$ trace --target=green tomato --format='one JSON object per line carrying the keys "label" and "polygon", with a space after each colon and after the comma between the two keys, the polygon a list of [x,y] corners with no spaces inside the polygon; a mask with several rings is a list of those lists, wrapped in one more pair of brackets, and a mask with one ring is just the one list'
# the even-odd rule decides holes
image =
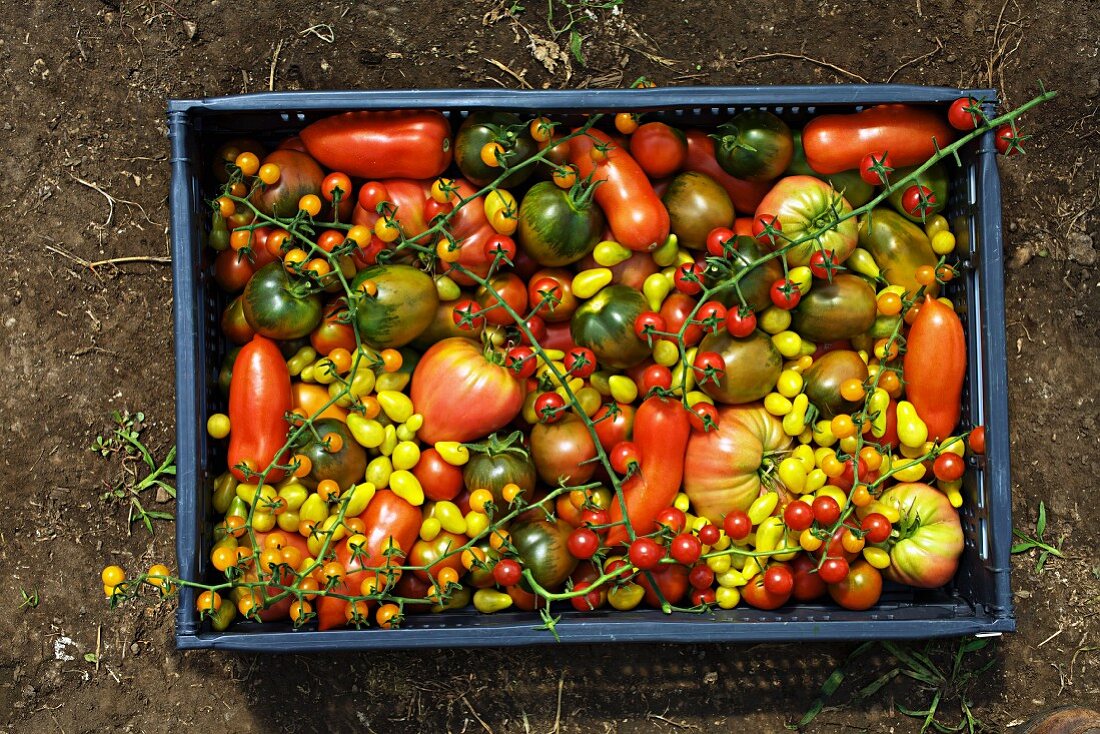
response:
{"label": "green tomato", "polygon": [[519,210],[517,240],[522,249],[534,260],[543,266],[556,267],[574,263],[592,251],[602,236],[605,224],[603,213],[587,194],[576,195],[571,191],[566,191],[550,182],[541,182],[534,185],[523,198]]}
{"label": "green tomato", "polygon": [[736,115],[727,123],[719,127],[715,146],[717,162],[728,173],[737,178],[752,181],[767,181],[780,176],[790,163],[793,153],[793,139],[789,127],[778,117],[772,113],[761,110],[747,110]]}
{"label": "green tomato", "polygon": [[616,370],[627,369],[640,363],[650,355],[652,349],[634,332],[634,324],[638,315],[648,310],[648,305],[642,293],[626,285],[612,285],[604,288],[578,308],[572,317],[571,332],[576,344],[593,350],[602,366]]}
{"label": "green tomato", "polygon": [[[465,178],[478,187],[484,186],[496,180],[502,171],[500,167],[487,167],[481,157],[481,150],[489,142],[499,142],[505,149],[508,165],[513,167],[537,154],[538,146],[532,138],[526,124],[514,113],[494,111],[479,111],[471,114],[461,125],[455,139],[455,162]],[[511,174],[498,185],[503,188],[510,188],[525,182],[533,171],[534,166],[528,166]]]}
{"label": "green tomato", "polygon": [[[315,488],[320,481],[330,479],[335,480],[342,490],[346,489],[354,483],[362,480],[367,466],[367,455],[364,449],[353,437],[343,421],[333,418],[326,418],[314,421],[314,429],[321,440],[314,438],[300,451],[312,461],[312,471],[300,481],[310,488]],[[342,445],[338,451],[330,451],[331,446],[325,446],[325,438],[331,435],[338,436]]]}
{"label": "green tomato", "polygon": [[293,283],[280,261],[268,264],[256,272],[249,281],[241,298],[244,317],[255,332],[275,340],[288,340],[306,336],[320,323],[322,316],[321,299],[315,294],[311,293],[309,283],[303,279]]}
{"label": "green tomato", "polygon": [[434,319],[439,302],[437,289],[431,276],[411,266],[397,264],[374,265],[361,271],[353,281],[353,289],[369,279],[377,285],[377,293],[372,297],[365,296],[359,299],[356,309],[356,318],[360,336],[366,343],[377,348],[401,347],[412,341],[429,327]]}

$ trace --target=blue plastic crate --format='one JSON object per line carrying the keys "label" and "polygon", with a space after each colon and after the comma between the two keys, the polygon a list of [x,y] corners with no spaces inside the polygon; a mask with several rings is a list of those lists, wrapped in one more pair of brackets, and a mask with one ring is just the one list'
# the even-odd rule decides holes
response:
{"label": "blue plastic crate", "polygon": [[[270,141],[292,134],[314,120],[341,110],[439,109],[456,121],[473,110],[492,108],[534,113],[649,111],[652,118],[714,126],[745,107],[769,109],[797,125],[822,112],[851,112],[873,104],[900,102],[943,107],[964,94],[994,100],[995,91],[900,85],[840,85],[836,86],[693,87],[628,90],[513,91],[497,89],[312,92],[271,93],[169,102],[172,173],[171,193],[177,407],[177,549],[179,573],[186,579],[213,579],[208,559],[212,530],[210,499],[213,480],[225,463],[224,449],[205,435],[205,417],[225,407],[215,387],[224,347],[218,322],[226,298],[214,287],[209,250],[204,247],[209,212],[203,170],[217,144],[242,134]],[[765,642],[819,640],[909,639],[1015,631],[1009,581],[1011,530],[1009,446],[1000,184],[991,132],[961,151],[962,168],[954,168],[952,196],[947,213],[964,251],[963,276],[949,285],[967,331],[969,366],[963,397],[963,424],[987,426],[987,454],[970,460],[964,481],[962,517],[966,543],[957,578],[943,590],[889,589],[877,606],[863,613],[826,605],[800,605],[767,612],[744,607],[702,615],[661,613],[655,610],[579,612],[564,608],[557,631],[562,642]],[[400,630],[293,631],[288,623],[237,623],[224,633],[213,632],[194,612],[195,591],[182,589],[175,633],[178,647],[284,652],[385,648],[462,647],[542,644],[555,642],[534,614],[517,612],[482,615],[472,610],[436,615],[411,615]]]}

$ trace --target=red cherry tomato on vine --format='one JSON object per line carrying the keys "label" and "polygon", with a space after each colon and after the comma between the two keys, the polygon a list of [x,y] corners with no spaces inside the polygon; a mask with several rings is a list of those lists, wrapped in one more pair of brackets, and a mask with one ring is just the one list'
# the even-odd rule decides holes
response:
{"label": "red cherry tomato on vine", "polygon": [[693,363],[694,376],[699,385],[716,384],[724,377],[726,368],[725,360],[720,353],[707,351],[709,352],[698,352]]}
{"label": "red cherry tomato on vine", "polygon": [[727,536],[734,540],[741,540],[747,537],[752,529],[752,524],[751,520],[745,512],[739,510],[735,510],[728,513],[725,517],[723,522],[723,526]]}
{"label": "red cherry tomato on vine", "polygon": [[[604,509],[599,509],[587,508],[581,511],[581,518],[582,526],[601,526],[609,524],[611,520],[610,513]],[[602,534],[607,532],[607,528],[600,528],[597,532]]]}
{"label": "red cherry tomato on vine", "polygon": [[[581,612],[590,611],[600,608],[606,600],[606,593],[603,589],[595,588],[581,596],[571,597],[571,603],[574,609]],[[592,583],[585,581],[575,583],[574,590],[584,590],[590,587]]]}
{"label": "red cherry tomato on vine", "polygon": [[689,419],[694,430],[698,432],[708,432],[718,426],[719,420],[719,415],[718,410],[715,406],[705,402],[699,402],[692,406]]}
{"label": "red cherry tomato on vine", "polygon": [[[753,218],[753,236],[762,244],[768,247],[775,247],[780,239],[778,233],[782,233],[782,226],[780,221],[775,215],[769,214],[763,214]],[[769,226],[774,232],[769,234]]]}
{"label": "red cherry tomato on vine", "polygon": [[717,526],[707,523],[709,524],[703,526],[698,532],[699,540],[705,545],[711,546],[717,543],[720,539],[720,530]]}
{"label": "red cherry tomato on vine", "polygon": [[794,579],[790,568],[780,563],[770,564],[765,572],[764,577],[764,586],[768,593],[778,595],[787,595],[792,592],[794,584]]}
{"label": "red cherry tomato on vine", "polygon": [[970,449],[975,453],[981,455],[985,455],[986,445],[986,434],[984,426],[978,426],[972,430],[968,438],[968,444]]}
{"label": "red cherry tomato on vine", "polygon": [[672,375],[671,371],[668,367],[658,364],[654,364],[649,366],[643,371],[641,380],[643,387],[643,392],[647,394],[651,391],[658,388],[665,390],[671,389],[672,379]]}
{"label": "red cherry tomato on vine", "polygon": [[628,557],[634,566],[644,571],[653,569],[657,567],[663,555],[662,549],[653,539],[646,537],[634,539],[629,548]]}
{"label": "red cherry tomato on vine", "polygon": [[716,335],[724,325],[727,314],[727,310],[724,305],[716,301],[708,301],[702,305],[696,315],[695,320],[701,323],[705,331]]}
{"label": "red cherry tomato on vine", "polygon": [[614,471],[621,475],[626,475],[636,470],[636,468],[640,461],[639,453],[635,444],[630,441],[624,441],[615,445],[610,452],[609,456],[609,460]]}
{"label": "red cherry tomato on vine", "polygon": [[674,279],[675,287],[681,292],[687,295],[695,295],[701,292],[703,288],[703,276],[704,270],[703,266],[698,263],[684,263],[677,268],[675,272]]}
{"label": "red cherry tomato on vine", "polygon": [[666,527],[677,533],[681,532],[685,526],[686,522],[686,517],[684,512],[675,507],[666,507],[657,514],[656,519],[657,525]]}
{"label": "red cherry tomato on vine", "polygon": [[881,543],[885,541],[889,538],[892,531],[892,525],[887,517],[879,513],[870,513],[864,517],[860,525],[861,529],[864,533],[865,540],[869,543]]}
{"label": "red cherry tomato on vine", "polygon": [[[636,318],[634,324],[634,331],[638,338],[644,340],[649,339],[649,331],[667,332],[667,326],[664,318],[655,312],[647,311],[639,314]],[[660,337],[654,336],[655,339]]]}
{"label": "red cherry tomato on vine", "polygon": [[810,505],[805,502],[799,501],[794,501],[787,505],[783,515],[785,524],[792,530],[800,532],[811,527],[814,520],[814,512]]}
{"label": "red cherry tomato on vine", "polygon": [[963,131],[969,131],[977,128],[983,121],[983,116],[975,111],[969,111],[980,107],[980,103],[974,97],[963,97],[954,101],[949,108],[947,117],[950,125],[956,129]]}
{"label": "red cherry tomato on vine", "polygon": [[801,293],[798,286],[788,278],[786,279],[780,279],[775,282],[770,290],[770,296],[773,303],[776,307],[785,310],[790,310],[797,306],[801,298]]}
{"label": "red cherry tomato on vine", "polygon": [[907,188],[904,192],[902,198],[902,206],[909,215],[915,217],[932,215],[936,201],[936,197],[930,188],[923,186],[914,185]]}
{"label": "red cherry tomato on vine", "polygon": [[536,415],[539,417],[540,422],[547,424],[552,424],[561,420],[564,416],[565,399],[556,392],[543,392],[536,400],[534,406]]}
{"label": "red cherry tomato on vine", "polygon": [[485,317],[476,315],[481,311],[480,305],[470,299],[466,299],[459,302],[454,308],[452,314],[452,318],[454,322],[461,330],[468,331],[473,331],[483,326],[485,322]]}
{"label": "red cherry tomato on vine", "polygon": [[497,584],[504,586],[512,586],[518,584],[522,577],[522,567],[516,560],[505,558],[498,561],[493,569],[493,577]]}
{"label": "red cherry tomato on vine", "polygon": [[831,497],[823,495],[815,498],[812,504],[812,510],[814,517],[818,524],[824,527],[830,527],[839,520],[840,512],[840,507],[837,501]]}
{"label": "red cherry tomato on vine", "polygon": [[499,255],[502,261],[514,263],[517,252],[517,247],[513,239],[507,235],[497,234],[485,241],[484,246],[485,257],[490,261]]}
{"label": "red cherry tomato on vine", "polygon": [[849,564],[844,558],[827,558],[819,569],[818,573],[822,581],[828,584],[832,584],[839,583],[845,579],[849,572]]}
{"label": "red cherry tomato on vine", "polygon": [[[830,279],[830,273],[837,272],[839,265],[839,261],[835,253],[831,250],[819,251],[814,252],[810,257],[809,266],[812,276],[819,279]],[[827,260],[832,265],[826,265]]]}
{"label": "red cherry tomato on vine", "polygon": [[671,557],[681,564],[689,566],[695,563],[700,557],[702,550],[702,542],[694,535],[686,533],[681,533],[673,538],[670,544],[670,553]]}
{"label": "red cherry tomato on vine", "polygon": [[937,479],[945,481],[953,481],[961,478],[965,471],[965,461],[956,454],[947,452],[942,454],[936,458],[933,464],[933,471]]}
{"label": "red cherry tomato on vine", "polygon": [[[529,317],[525,323],[527,330],[536,343],[543,343],[547,337],[547,331],[544,319],[536,314]],[[531,345],[531,341],[526,332],[521,332],[521,341],[527,345]]]}
{"label": "red cherry tomato on vine", "polygon": [[536,368],[535,352],[529,347],[525,346],[517,346],[509,349],[505,358],[505,366],[518,378],[524,379],[533,375]]}
{"label": "red cherry tomato on vine", "polygon": [[600,542],[599,537],[595,531],[589,528],[580,527],[574,530],[570,534],[567,541],[567,547],[570,554],[577,558],[583,560],[591,558],[599,548]]}
{"label": "red cherry tomato on vine", "polygon": [[552,277],[543,277],[530,284],[529,292],[529,304],[531,308],[535,308],[542,304],[540,310],[547,312],[552,312],[556,306],[561,303],[565,292],[562,284]]}
{"label": "red cherry tomato on vine", "polygon": [[358,195],[358,204],[369,213],[377,213],[377,206],[388,199],[388,191],[383,183],[376,181],[370,181],[363,184],[360,189]]}
{"label": "red cherry tomato on vine", "polygon": [[715,579],[715,573],[705,564],[701,563],[692,567],[688,577],[689,583],[693,588],[700,589],[705,589],[711,587]]}
{"label": "red cherry tomato on vine", "polygon": [[757,320],[754,312],[744,307],[738,307],[727,312],[726,325],[727,330],[730,335],[737,338],[743,338],[752,334],[756,330]]}
{"label": "red cherry tomato on vine", "polygon": [[690,596],[691,601],[693,606],[701,606],[713,604],[716,600],[716,592],[712,589],[709,588],[705,589],[693,589]]}
{"label": "red cherry tomato on vine", "polygon": [[725,227],[717,227],[708,234],[706,242],[706,248],[709,254],[715,257],[727,257],[727,248],[733,248],[733,243],[736,239],[736,234],[732,229]]}
{"label": "red cherry tomato on vine", "polygon": [[574,347],[568,351],[564,359],[564,366],[572,376],[584,379],[591,375],[595,372],[597,364],[597,357],[591,349],[584,347]]}
{"label": "red cherry tomato on vine", "polygon": [[889,174],[893,172],[893,168],[892,161],[888,153],[869,153],[862,159],[859,170],[861,178],[867,183],[873,186],[884,185],[882,176],[885,175],[889,181]]}
{"label": "red cherry tomato on vine", "polygon": [[1014,132],[1010,124],[1005,124],[995,130],[995,146],[997,151],[1002,154],[1008,156],[1023,152],[1019,145],[1026,136],[1020,136],[1018,130]]}

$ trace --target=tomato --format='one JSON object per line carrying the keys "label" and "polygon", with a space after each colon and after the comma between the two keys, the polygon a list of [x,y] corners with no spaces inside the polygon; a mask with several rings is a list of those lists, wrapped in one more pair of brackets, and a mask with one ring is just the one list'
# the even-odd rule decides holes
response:
{"label": "tomato", "polygon": [[460,574],[464,571],[461,562],[461,554],[457,552],[458,548],[466,544],[467,540],[465,536],[446,531],[442,531],[430,541],[419,539],[412,545],[408,559],[408,565],[426,567],[413,570],[414,574],[423,581],[433,581],[445,569],[449,568]]}
{"label": "tomato", "polygon": [[539,517],[532,519],[523,519],[513,524],[510,530],[512,543],[525,570],[529,570],[537,583],[548,589],[555,588],[564,582],[576,568],[578,561],[568,550],[568,538],[573,529],[569,524],[561,520],[554,521],[546,520],[537,509]]}
{"label": "tomato", "polygon": [[840,414],[847,414],[857,410],[860,404],[845,400],[840,391],[842,384],[848,380],[859,380],[861,384],[868,379],[867,365],[856,352],[846,349],[834,349],[816,358],[810,368],[803,373],[804,389],[812,404],[818,408],[823,418],[831,418]]}
{"label": "tomato", "polygon": [[729,175],[719,164],[716,158],[714,141],[707,132],[696,129],[691,129],[686,132],[688,154],[684,166],[685,170],[698,172],[707,175],[725,189],[737,212],[753,212],[771,187],[771,181],[747,181]]}
{"label": "tomato", "polygon": [[[228,451],[228,465],[235,478],[243,482],[252,481],[238,467],[246,462],[254,472],[261,472],[274,462],[284,463],[279,452],[285,444],[289,431],[289,425],[283,416],[291,410],[290,376],[285,360],[274,342],[258,334],[241,349],[234,363],[232,380],[230,384],[228,413],[232,427]],[[274,468],[265,476],[268,483],[278,482],[284,475],[284,470]]]}
{"label": "tomato", "polygon": [[694,433],[687,445],[683,490],[691,500],[695,513],[717,525],[733,511],[746,512],[755,499],[769,490],[760,479],[769,461],[764,458],[789,449],[792,440],[784,433],[781,422],[760,406],[740,406],[720,409],[717,428],[706,433]]}
{"label": "tomato", "polygon": [[360,190],[358,201],[351,215],[352,224],[375,228],[380,217],[376,204],[372,203],[380,197],[387,205],[385,209],[387,215],[407,238],[415,239],[427,229],[429,219],[426,207],[430,199],[430,190],[426,182],[403,179],[391,179],[384,182],[366,182]]}
{"label": "tomato", "polygon": [[733,248],[736,237],[735,231],[727,227],[716,227],[708,233],[706,241],[706,248],[709,255],[725,258],[729,250]]}
{"label": "tomato", "polygon": [[895,170],[888,152],[877,153],[872,151],[862,159],[859,169],[861,179],[870,186],[886,185],[891,180],[891,175]]}
{"label": "tomato", "polygon": [[435,448],[425,448],[421,452],[419,461],[412,470],[413,474],[420,483],[425,493],[426,498],[431,501],[452,500],[461,493],[464,487],[463,470],[445,461]]}
{"label": "tomato", "polygon": [[239,297],[232,300],[223,313],[221,320],[221,328],[223,333],[233,344],[242,345],[251,340],[255,333],[245,318],[241,298]]}
{"label": "tomato", "polygon": [[918,185],[911,185],[904,189],[901,201],[903,213],[913,217],[922,219],[933,214],[936,203],[936,198],[931,189],[927,187]]}
{"label": "tomato", "polygon": [[860,527],[865,533],[865,538],[868,543],[880,543],[884,542],[889,538],[893,528],[888,518],[877,512],[873,512],[863,517]]}
{"label": "tomato", "polygon": [[817,561],[804,553],[799,553],[790,563],[793,579],[792,596],[796,601],[807,602],[813,601],[824,595],[827,590],[827,586],[817,572]]}
{"label": "tomato", "polygon": [[[366,451],[354,439],[342,421],[331,417],[314,421],[314,432],[317,437],[310,440],[300,451],[312,464],[311,472],[300,480],[309,488],[315,488],[319,482],[328,479],[335,481],[342,491],[363,479],[367,463]],[[340,446],[339,450],[332,451],[333,444]]]}
{"label": "tomato", "polygon": [[[891,206],[908,219],[923,226],[924,219],[945,209],[949,201],[950,193],[950,170],[945,160],[934,164],[915,178],[914,184],[926,190],[925,216],[922,216],[919,210],[913,212],[914,204],[919,203],[919,197],[914,201],[906,202],[905,197],[911,187],[898,187],[890,193],[888,200]],[[915,167],[905,167],[896,171],[892,176],[897,180],[914,172]]]}
{"label": "tomato", "polygon": [[958,423],[961,412],[961,394],[966,375],[966,339],[960,319],[954,310],[931,296],[926,296],[908,334],[903,373],[907,397],[927,426],[929,440],[941,440],[947,438]]}
{"label": "tomato", "polygon": [[781,175],[790,163],[793,153],[793,141],[790,129],[779,117],[767,111],[752,109],[737,113],[729,122],[719,126],[716,148],[718,162],[727,173],[738,178],[753,181],[769,181]]}
{"label": "tomato", "polygon": [[442,173],[451,162],[452,154],[450,123],[441,113],[427,110],[395,110],[391,111],[353,111],[327,117],[310,124],[301,131],[300,136],[309,153],[326,166],[359,178],[376,179],[402,177],[418,179],[434,178]]}
{"label": "tomato", "polygon": [[681,246],[697,250],[705,249],[710,233],[716,228],[728,228],[732,226],[735,214],[734,206],[725,190],[713,179],[702,173],[690,171],[676,175],[661,198],[669,213],[671,230],[677,237]]}
{"label": "tomato", "polygon": [[436,286],[431,276],[411,266],[396,264],[371,266],[359,272],[353,281],[352,287],[357,288],[366,281],[372,281],[378,288],[376,295],[360,299],[356,308],[356,318],[360,336],[365,342],[377,348],[399,347],[409,343],[428,328],[434,318],[439,302]]}
{"label": "tomato", "polygon": [[[917,292],[920,286],[915,277],[916,270],[922,266],[934,267],[938,261],[927,236],[921,228],[901,215],[885,207],[878,207],[860,219],[859,230],[859,245],[871,254],[882,271],[882,275],[889,284],[901,286],[911,295]],[[926,293],[938,295],[938,285],[934,284],[926,289]]]}
{"label": "tomato", "polygon": [[586,528],[578,528],[571,532],[568,539],[567,546],[570,554],[580,559],[587,559],[592,557],[598,549],[600,544],[600,540],[598,534],[593,530]]}
{"label": "tomato", "polygon": [[593,440],[584,422],[578,417],[564,413],[564,419],[550,424],[540,422],[531,429],[531,455],[541,479],[552,486],[559,486],[563,480],[566,484],[575,485],[587,482],[593,475],[598,464],[595,460],[597,453]]}
{"label": "tomato", "polygon": [[703,266],[698,263],[690,262],[692,263],[685,263],[676,268],[674,278],[674,286],[681,292],[687,295],[695,295],[701,292],[703,288],[704,272]]}
{"label": "tomato", "polygon": [[590,188],[579,192],[562,190],[550,182],[541,182],[534,185],[522,199],[519,209],[518,239],[520,245],[529,256],[541,265],[555,267],[569,264],[580,260],[592,250],[599,241],[605,225],[603,213],[592,201]]}
{"label": "tomato", "polygon": [[737,338],[744,338],[755,332],[757,321],[755,314],[750,310],[737,307],[729,310],[727,314],[726,325],[727,330],[730,335]]}
{"label": "tomato", "polygon": [[772,593],[765,587],[765,574],[759,573],[750,579],[741,589],[742,598],[752,607],[763,610],[775,610],[788,602],[791,596],[791,592],[783,593]]}
{"label": "tomato", "polygon": [[761,399],[773,389],[783,368],[783,359],[768,335],[760,331],[755,331],[749,337],[738,339],[729,335],[728,330],[706,336],[699,345],[700,351],[716,352],[722,357],[726,366],[725,373],[717,382],[710,381],[698,387],[717,402],[734,405],[748,403]]}
{"label": "tomato", "polygon": [[[496,180],[502,173],[501,167],[488,165],[482,157],[482,151],[485,146],[494,143],[500,144],[503,157],[508,166],[513,167],[528,159],[538,151],[538,145],[531,136],[529,128],[513,113],[497,111],[476,111],[469,115],[459,128],[455,141],[455,161],[463,175],[478,187],[484,186]],[[510,189],[525,182],[534,170],[533,166],[528,166],[511,173],[500,182],[499,187]]]}
{"label": "tomato", "polygon": [[811,527],[814,521],[814,514],[810,505],[805,502],[798,501],[789,503],[785,509],[783,515],[784,523],[791,529],[800,532]]}
{"label": "tomato", "polygon": [[694,375],[698,385],[715,384],[725,376],[726,368],[723,357],[719,353],[699,350],[692,364]]}
{"label": "tomato", "polygon": [[646,394],[655,389],[670,390],[672,383],[672,374],[670,369],[662,365],[654,364],[646,367],[642,375],[642,393]]}
{"label": "tomato", "polygon": [[309,334],[321,320],[321,302],[318,296],[311,293],[308,282],[291,278],[280,263],[270,263],[262,268],[250,279],[242,297],[242,307],[248,323],[257,333],[270,338],[284,340],[300,338]]}
{"label": "tomato", "polygon": [[226,142],[219,147],[212,157],[211,170],[218,182],[223,184],[228,181],[230,168],[236,165],[235,160],[241,153],[248,152],[253,154],[258,158],[262,158],[264,154],[264,147],[259,141],[243,138],[238,138]]}
{"label": "tomato", "polygon": [[[591,128],[586,134],[570,139],[570,160],[578,169],[581,178],[592,176],[592,181],[601,181],[595,192],[596,201],[602,208],[617,242],[631,250],[650,251],[664,244],[668,237],[670,226],[668,211],[657,196],[643,170],[623,148],[617,145],[604,133]],[[606,147],[606,160],[597,164],[591,156],[597,144]]]}
{"label": "tomato", "polygon": [[562,268],[540,270],[532,275],[528,287],[528,304],[532,310],[539,306],[538,315],[548,323],[569,321],[578,307],[578,301],[572,290],[572,273]]}
{"label": "tomato", "polygon": [[670,544],[670,554],[673,559],[682,564],[689,566],[699,560],[702,550],[702,543],[696,536],[689,534],[683,533],[674,537]]}
{"label": "tomato", "polygon": [[322,355],[327,355],[335,349],[342,348],[353,352],[357,347],[354,330],[351,324],[342,321],[342,316],[347,313],[346,307],[339,302],[335,302],[326,308],[324,316],[321,322],[310,334],[310,342],[315,350]]}
{"label": "tomato", "polygon": [[846,609],[861,611],[868,609],[875,605],[881,596],[883,579],[881,572],[863,559],[851,565],[849,572],[843,580],[838,583],[833,583],[828,586],[828,592],[835,602]]}
{"label": "tomato", "polygon": [[801,299],[801,292],[797,285],[789,277],[775,281],[771,289],[770,296],[772,301],[775,306],[784,310],[790,310],[797,306]]}
{"label": "tomato", "polygon": [[896,507],[902,519],[898,524],[899,537],[890,550],[891,564],[886,573],[888,579],[920,588],[936,588],[948,583],[955,574],[964,543],[958,511],[952,507],[946,495],[933,487],[920,483],[901,483],[885,491],[878,501],[888,507]]}
{"label": "tomato", "polygon": [[831,281],[833,275],[839,270],[839,263],[836,258],[835,254],[829,251],[817,251],[811,257],[809,267],[814,278]]}
{"label": "tomato", "polygon": [[979,455],[984,455],[986,448],[986,434],[984,425],[973,428],[968,438],[968,444],[971,451]]}
{"label": "tomato", "polygon": [[[657,529],[655,520],[658,513],[671,505],[680,487],[684,471],[684,458],[691,430],[688,413],[678,400],[650,396],[643,403],[636,413],[633,439],[640,456],[639,471],[624,483],[622,489],[624,502],[612,502],[611,512],[613,521],[623,520],[623,504],[626,504],[626,516],[636,534],[645,535]],[[628,535],[623,524],[610,529],[607,542],[610,547],[623,541]]]}
{"label": "tomato", "polygon": [[646,298],[639,291],[623,285],[610,285],[602,289],[592,298],[582,304],[571,317],[570,332],[576,345],[592,349],[602,366],[612,369],[626,369],[638,364],[648,357],[651,351],[647,343],[635,334],[634,325],[638,316],[647,310]]}
{"label": "tomato", "polygon": [[694,589],[707,589],[713,585],[715,578],[715,572],[703,563],[700,563],[691,568],[689,575],[689,582]]}
{"label": "tomato", "polygon": [[566,417],[566,405],[565,398],[555,392],[544,392],[538,396],[533,406],[540,424],[551,424],[559,422]]}
{"label": "tomato", "polygon": [[821,565],[818,571],[818,574],[823,582],[830,585],[839,583],[845,579],[849,573],[850,567],[848,561],[843,558],[833,557],[828,557]]}
{"label": "tomato", "polygon": [[780,563],[770,563],[764,573],[764,585],[765,589],[769,594],[778,595],[788,595],[792,594],[794,586],[794,577],[792,571],[786,564]]}
{"label": "tomato", "polygon": [[[652,607],[658,608],[662,607],[661,598],[669,604],[679,604],[688,593],[689,585],[688,581],[689,571],[685,566],[677,564],[662,564],[658,569],[639,574],[635,581],[645,590],[645,602]],[[656,583],[656,589],[650,581],[651,576]]]}
{"label": "tomato", "polygon": [[609,451],[615,446],[624,441],[628,440],[632,437],[636,411],[632,405],[621,403],[615,403],[617,409],[614,416],[608,404],[602,405],[592,418],[599,441],[605,451]]}
{"label": "tomato", "polygon": [[527,289],[522,279],[513,273],[502,273],[491,276],[486,286],[480,286],[476,294],[477,302],[482,310],[484,318],[490,323],[498,325],[509,325],[515,323],[514,319],[503,306],[498,305],[503,301],[515,312],[522,315],[526,312],[528,297]]}
{"label": "tomato", "polygon": [[507,368],[488,359],[478,344],[463,338],[447,338],[433,345],[423,356],[413,372],[410,395],[417,412],[423,416],[423,426],[418,432],[419,440],[433,444],[442,440],[469,441],[486,435],[505,426],[519,414],[524,401],[524,389]]}
{"label": "tomato", "polygon": [[804,338],[817,343],[830,342],[849,339],[869,331],[874,324],[878,310],[875,291],[865,279],[848,273],[833,274],[831,282],[815,283],[792,312],[791,328]]}
{"label": "tomato", "polygon": [[858,238],[856,221],[852,217],[838,223],[838,218],[850,213],[852,208],[845,198],[827,183],[809,176],[789,176],[780,180],[764,198],[756,211],[756,217],[770,215],[778,218],[785,236],[796,240],[831,225],[837,225],[814,238],[786,250],[786,260],[791,267],[807,265],[814,251],[822,249],[833,251],[840,263],[844,262],[856,247]]}
{"label": "tomato", "polygon": [[809,165],[818,173],[829,174],[857,168],[866,153],[887,151],[898,166],[919,165],[935,155],[937,146],[941,149],[954,141],[955,133],[938,111],[901,104],[887,104],[870,107],[857,113],[821,115],[810,121],[803,130],[803,143]]}
{"label": "tomato", "polygon": [[1008,123],[997,128],[995,132],[995,147],[999,154],[1009,156],[1024,152],[1021,143],[1031,136],[1022,135]]}
{"label": "tomato", "polygon": [[630,138],[630,153],[649,177],[655,179],[667,177],[680,169],[687,157],[687,142],[683,132],[662,122],[650,122],[640,125]]}
{"label": "tomato", "polygon": [[[665,327],[660,330],[675,334],[679,333],[695,308],[696,300],[683,293],[673,293],[666,297],[663,303],[659,314],[665,323]],[[685,345],[692,346],[699,343],[704,334],[702,326],[695,324],[691,324],[684,329],[683,338]]]}
{"label": "tomato", "polygon": [[503,489],[507,484],[516,484],[524,493],[524,497],[530,500],[536,486],[536,469],[529,452],[521,445],[512,442],[519,438],[514,435],[502,440],[490,438],[484,451],[473,453],[462,471],[466,488],[471,491],[481,488],[488,489],[493,495],[495,503],[501,507],[508,503],[504,500]]}
{"label": "tomato", "polygon": [[308,416],[316,416],[320,418],[331,418],[345,422],[348,411],[335,404],[330,405],[321,412],[320,408],[330,402],[331,397],[327,388],[321,385],[295,381],[291,386],[292,401],[292,407],[296,409],[300,408]]}
{"label": "tomato", "polygon": [[250,197],[253,205],[265,215],[278,217],[292,217],[297,213],[300,198],[309,195],[319,196],[324,175],[322,168],[310,155],[296,151],[283,149],[274,151],[263,160],[264,165],[277,165],[280,170],[280,178],[276,184],[257,188]]}
{"label": "tomato", "polygon": [[628,556],[631,564],[644,571],[655,569],[665,554],[664,549],[655,541],[648,537],[639,537],[630,543]]}
{"label": "tomato", "polygon": [[968,132],[980,126],[985,119],[979,100],[969,96],[957,99],[950,105],[947,116],[949,124],[957,130]]}
{"label": "tomato", "polygon": [[945,481],[953,481],[961,478],[965,471],[965,461],[954,453],[944,453],[937,457],[933,464],[933,470],[936,478]]}

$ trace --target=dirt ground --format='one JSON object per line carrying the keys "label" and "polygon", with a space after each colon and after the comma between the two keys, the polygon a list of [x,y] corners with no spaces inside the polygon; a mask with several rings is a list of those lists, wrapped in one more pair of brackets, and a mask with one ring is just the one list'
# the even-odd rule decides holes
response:
{"label": "dirt ground", "polygon": [[[4,3],[0,61],[7,92],[0,101],[0,225],[10,249],[37,253],[34,262],[14,259],[4,276],[0,470],[0,719],[11,731],[438,731],[539,732],[774,731],[799,718],[852,647],[627,646],[268,657],[174,650],[171,604],[107,609],[97,575],[107,561],[140,569],[157,560],[173,563],[173,525],[160,521],[153,536],[137,525],[127,534],[126,507],[100,499],[120,467],[86,450],[117,409],[145,412],[144,439],[160,457],[174,442],[170,270],[166,264],[169,176],[165,99],[280,89],[464,86],[614,86],[645,74],[662,85],[881,82],[996,86],[1018,104],[1042,81],[1063,94],[1028,118],[1032,155],[1003,163],[1015,527],[1033,530],[1040,499],[1049,509],[1048,539],[1064,539],[1065,559],[1051,559],[1039,575],[1033,557],[1018,555],[1012,568],[1020,631],[965,659],[964,669],[993,665],[969,691],[975,714],[992,731],[1011,731],[1035,711],[1057,704],[1100,702],[1100,509],[1092,482],[1100,472],[1097,398],[1100,308],[1097,238],[1100,3],[1051,0],[1038,5],[1011,0],[917,0],[874,4],[787,0],[770,3],[637,0],[577,20],[586,66],[551,44],[545,3],[530,1],[514,22],[494,3],[336,3],[231,5],[223,0],[137,3],[120,0]],[[893,708],[925,709],[932,695],[898,679],[869,696],[856,692],[896,665],[881,649],[863,660],[810,728],[814,731],[918,732],[920,723]],[[88,263],[126,255],[152,260],[88,268]],[[947,700],[941,721],[960,722],[957,700]],[[563,0],[551,0],[556,22],[563,23]]]}

